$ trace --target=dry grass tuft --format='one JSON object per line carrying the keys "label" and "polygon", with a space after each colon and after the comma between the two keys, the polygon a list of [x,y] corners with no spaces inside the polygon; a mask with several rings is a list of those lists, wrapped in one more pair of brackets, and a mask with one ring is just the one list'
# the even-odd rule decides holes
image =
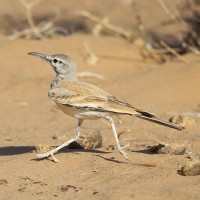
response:
{"label": "dry grass tuft", "polygon": [[19,0],[19,2],[23,5],[26,10],[26,15],[29,26],[29,28],[20,31],[16,31],[8,37],[12,40],[19,38],[32,39],[37,39],[41,40],[47,38],[52,37],[58,34],[62,35],[66,35],[68,34],[67,30],[62,27],[55,27],[52,20],[49,20],[43,21],[36,25],[34,22],[33,15],[33,11],[34,7],[35,7],[44,0],[34,0],[30,1],[24,0]]}

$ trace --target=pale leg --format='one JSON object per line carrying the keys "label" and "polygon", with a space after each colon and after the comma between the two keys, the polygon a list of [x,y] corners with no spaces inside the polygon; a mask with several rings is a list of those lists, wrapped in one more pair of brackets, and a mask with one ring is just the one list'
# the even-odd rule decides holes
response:
{"label": "pale leg", "polygon": [[116,129],[114,122],[114,120],[109,116],[105,116],[105,120],[106,119],[111,123],[112,129],[116,142],[118,151],[127,159],[128,159],[128,155],[123,149],[129,145],[127,145],[122,147],[119,142],[117,134]]}
{"label": "pale leg", "polygon": [[64,147],[69,145],[71,143],[75,141],[79,138],[80,134],[80,128],[83,122],[82,118],[81,120],[80,118],[78,121],[77,131],[76,129],[76,135],[72,138],[66,142],[61,145],[50,151],[45,153],[39,154],[36,155],[37,158],[43,158],[47,157],[52,156],[52,157],[55,162],[60,162],[55,158],[54,153],[55,153]]}

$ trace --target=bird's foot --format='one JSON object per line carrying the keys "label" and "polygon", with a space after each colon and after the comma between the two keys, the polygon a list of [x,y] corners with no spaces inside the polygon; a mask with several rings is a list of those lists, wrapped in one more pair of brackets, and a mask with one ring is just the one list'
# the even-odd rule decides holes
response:
{"label": "bird's foot", "polygon": [[36,156],[38,159],[47,158],[50,156],[52,156],[53,160],[55,161],[53,162],[59,163],[59,160],[55,158],[54,153],[56,152],[52,150],[52,151],[47,152],[45,153],[37,154]]}
{"label": "bird's foot", "polygon": [[124,150],[124,148],[128,147],[130,145],[128,144],[124,146],[118,145],[117,147],[118,151],[125,157],[123,158],[129,159],[128,155]]}

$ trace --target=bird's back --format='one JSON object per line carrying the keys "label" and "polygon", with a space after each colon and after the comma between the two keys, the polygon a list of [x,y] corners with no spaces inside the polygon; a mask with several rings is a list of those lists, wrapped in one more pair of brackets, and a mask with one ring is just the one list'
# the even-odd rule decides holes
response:
{"label": "bird's back", "polygon": [[85,108],[89,110],[93,110],[101,112],[109,111],[110,112],[121,114],[137,114],[139,110],[135,108],[131,105],[115,97],[101,89],[91,84],[79,81],[73,82],[62,82],[62,81],[57,84],[56,88],[50,90],[49,93],[49,97],[54,101],[59,104],[65,105],[68,106],[73,106],[73,107],[78,109]]}

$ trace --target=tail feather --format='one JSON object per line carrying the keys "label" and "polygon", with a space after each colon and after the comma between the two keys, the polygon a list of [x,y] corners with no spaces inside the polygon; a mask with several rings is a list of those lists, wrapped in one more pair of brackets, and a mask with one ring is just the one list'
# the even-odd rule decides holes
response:
{"label": "tail feather", "polygon": [[176,129],[181,131],[182,130],[185,128],[179,125],[168,122],[157,118],[153,115],[149,113],[144,112],[140,112],[140,114],[136,115],[135,116],[145,120],[149,121],[162,125],[172,128]]}

